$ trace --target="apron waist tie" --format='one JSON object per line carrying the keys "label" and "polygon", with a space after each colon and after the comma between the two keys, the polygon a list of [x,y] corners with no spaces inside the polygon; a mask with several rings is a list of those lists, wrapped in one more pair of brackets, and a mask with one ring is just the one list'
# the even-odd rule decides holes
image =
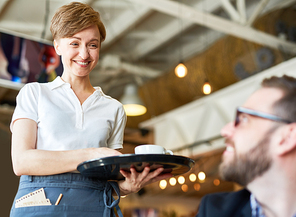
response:
{"label": "apron waist tie", "polygon": [[[120,200],[120,190],[117,182],[109,181],[105,183],[105,185],[103,197],[105,206],[104,215],[102,216],[107,217],[115,216],[114,209],[115,208],[116,208],[118,216],[120,217],[124,217],[123,216],[118,204],[119,204]],[[118,197],[117,201],[116,199],[115,201],[112,195],[113,190],[111,189],[114,189]]]}

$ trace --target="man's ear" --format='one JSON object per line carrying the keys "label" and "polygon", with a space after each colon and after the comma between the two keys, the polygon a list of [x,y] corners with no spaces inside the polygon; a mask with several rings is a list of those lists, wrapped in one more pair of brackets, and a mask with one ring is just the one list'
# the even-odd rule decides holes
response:
{"label": "man's ear", "polygon": [[54,46],[56,53],[60,56],[61,55],[59,50],[59,46],[56,40],[54,40]]}
{"label": "man's ear", "polygon": [[282,131],[281,132],[281,139],[276,148],[276,151],[278,155],[284,155],[296,149],[296,123],[292,123],[283,127]]}

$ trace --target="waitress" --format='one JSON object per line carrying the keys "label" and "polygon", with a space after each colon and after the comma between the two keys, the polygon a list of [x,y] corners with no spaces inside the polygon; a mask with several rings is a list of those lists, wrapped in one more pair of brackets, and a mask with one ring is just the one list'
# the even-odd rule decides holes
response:
{"label": "waitress", "polygon": [[[120,171],[126,180],[111,182],[81,176],[76,169],[78,164],[87,160],[104,157],[120,155],[118,149],[122,149],[124,127],[126,123],[126,116],[122,104],[116,100],[104,94],[100,88],[91,86],[89,75],[98,62],[101,45],[107,35],[99,14],[86,4],[73,2],[58,9],[51,21],[50,29],[53,35],[55,52],[60,55],[64,70],[62,76],[49,83],[29,83],[22,88],[17,97],[17,105],[11,121],[12,141],[12,161],[15,174],[21,176],[19,186],[11,211],[11,217],[44,216],[85,216],[90,217],[95,216],[114,217],[114,209],[118,204],[120,196],[139,191],[143,186],[170,176],[170,174],[161,175],[162,167],[150,173],[150,168],[146,167],[142,173],[137,173],[133,167],[130,172]],[[111,194],[117,194],[118,199],[114,200]]]}

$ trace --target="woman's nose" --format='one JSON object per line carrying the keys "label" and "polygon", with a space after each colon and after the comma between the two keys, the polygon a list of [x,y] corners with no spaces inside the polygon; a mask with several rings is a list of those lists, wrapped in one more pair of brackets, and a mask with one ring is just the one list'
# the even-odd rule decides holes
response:
{"label": "woman's nose", "polygon": [[87,48],[85,47],[81,47],[81,49],[79,51],[79,56],[84,60],[86,60],[89,56],[89,52]]}

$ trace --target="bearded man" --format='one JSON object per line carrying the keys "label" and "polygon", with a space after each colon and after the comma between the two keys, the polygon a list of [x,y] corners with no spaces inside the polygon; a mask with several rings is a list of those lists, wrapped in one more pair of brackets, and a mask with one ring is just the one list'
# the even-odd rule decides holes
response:
{"label": "bearded man", "polygon": [[224,151],[221,164],[219,169],[222,179],[235,182],[245,187],[243,190],[235,192],[211,194],[204,197],[200,203],[199,210],[197,217],[296,217],[296,79],[285,75],[281,77],[273,77],[263,80],[261,84],[261,88],[252,94],[242,107],[237,108],[235,120],[222,128],[221,134],[225,139],[226,150]]}

